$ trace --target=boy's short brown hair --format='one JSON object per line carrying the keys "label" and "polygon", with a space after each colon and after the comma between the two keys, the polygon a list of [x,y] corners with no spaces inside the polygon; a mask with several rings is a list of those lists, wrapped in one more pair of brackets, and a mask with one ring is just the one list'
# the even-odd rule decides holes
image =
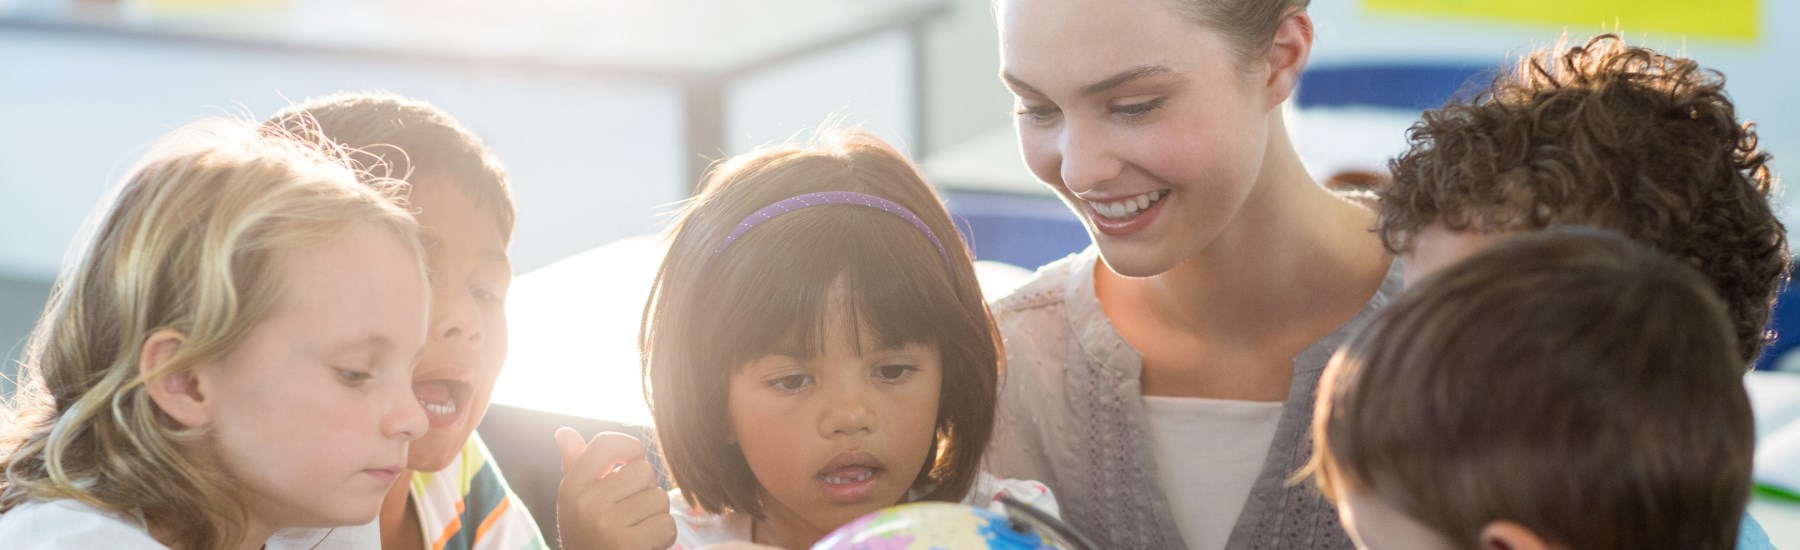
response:
{"label": "boy's short brown hair", "polygon": [[[640,330],[645,388],[656,426],[656,442],[687,504],[715,514],[733,510],[762,519],[760,486],[733,437],[726,401],[730,376],[748,362],[792,344],[803,350],[822,349],[829,289],[840,283],[854,312],[885,345],[917,342],[937,345],[943,367],[934,446],[913,485],[923,500],[959,502],[975,483],[992,428],[1002,346],[974,273],[970,254],[936,194],[905,156],[873,136],[858,132],[826,132],[812,144],[764,149],[738,156],[715,168],[668,233],[671,247],[656,276]],[[824,191],[857,191],[890,200],[915,213],[944,246],[945,258],[919,229],[899,217],[856,206],[815,206],[771,219],[719,249],[733,228],[757,210],[796,195]]]}
{"label": "boy's short brown hair", "polygon": [[485,144],[446,112],[432,104],[383,91],[345,92],[306,100],[285,108],[265,123],[299,135],[318,134],[349,149],[350,157],[373,176],[405,180],[416,186],[420,180],[439,179],[457,188],[479,208],[489,205],[497,219],[503,242],[510,242],[514,227],[515,205],[507,173]]}
{"label": "boy's short brown hair", "polygon": [[1562,46],[1540,50],[1526,57],[1471,102],[1451,104],[1427,114],[1407,132],[1411,149],[1389,163],[1394,180],[1381,188],[1379,235],[1393,253],[1409,251],[1413,235],[1436,223],[1451,231],[1491,232],[1533,230],[1562,225],[1588,225],[1620,231],[1699,269],[1711,279],[1731,315],[1742,365],[1753,362],[1764,346],[1771,305],[1789,262],[1784,228],[1767,202],[1775,183],[1752,125],[1739,122],[1720,73],[1702,69],[1694,61],[1624,44],[1618,36],[1606,33],[1560,53]]}
{"label": "boy's short brown hair", "polygon": [[1673,548],[1733,548],[1750,489],[1754,440],[1752,418],[1724,308],[1699,272],[1612,232],[1569,227],[1509,239],[1409,289],[1366,326],[1334,358],[1323,379],[1312,428],[1317,452],[1306,468],[1335,501],[1334,488],[1348,488],[1381,499],[1451,541],[1473,545],[1489,521],[1511,520],[1564,547],[1590,549]]}

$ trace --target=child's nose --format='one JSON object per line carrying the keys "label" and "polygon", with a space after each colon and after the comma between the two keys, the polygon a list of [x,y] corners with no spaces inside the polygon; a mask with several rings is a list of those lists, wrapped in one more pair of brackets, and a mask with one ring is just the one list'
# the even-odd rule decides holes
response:
{"label": "child's nose", "polygon": [[841,396],[829,405],[822,427],[824,436],[832,437],[872,433],[876,426],[876,417],[864,401],[853,396]]}
{"label": "child's nose", "polygon": [[434,340],[441,340],[452,345],[476,346],[480,344],[485,336],[480,306],[459,287],[448,282],[443,282],[434,288],[430,327],[430,337]]}
{"label": "child's nose", "polygon": [[416,439],[424,435],[429,428],[429,421],[423,407],[414,393],[409,380],[400,383],[390,399],[391,404],[381,423],[381,428],[384,436],[405,441]]}

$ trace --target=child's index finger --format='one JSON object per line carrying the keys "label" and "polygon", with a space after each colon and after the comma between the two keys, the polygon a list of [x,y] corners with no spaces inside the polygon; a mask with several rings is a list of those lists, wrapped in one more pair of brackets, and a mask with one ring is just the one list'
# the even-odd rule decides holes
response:
{"label": "child's index finger", "polygon": [[603,432],[596,435],[576,459],[565,467],[564,478],[582,481],[597,480],[610,473],[619,465],[646,458],[646,450],[639,440],[626,434],[614,432]]}
{"label": "child's index finger", "polygon": [[585,443],[578,431],[569,427],[562,427],[554,432],[554,440],[558,449],[562,470],[565,474],[581,455],[585,447]]}

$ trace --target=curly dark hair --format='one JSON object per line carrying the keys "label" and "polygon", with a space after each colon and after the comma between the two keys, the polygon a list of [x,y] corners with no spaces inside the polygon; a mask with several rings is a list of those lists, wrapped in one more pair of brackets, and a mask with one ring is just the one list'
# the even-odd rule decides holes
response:
{"label": "curly dark hair", "polygon": [[1776,184],[1751,123],[1741,123],[1724,88],[1724,75],[1689,60],[1626,44],[1618,35],[1603,33],[1574,48],[1563,44],[1527,55],[1468,103],[1453,103],[1428,113],[1408,131],[1409,150],[1389,163],[1394,179],[1378,191],[1382,203],[1378,232],[1386,248],[1397,254],[1409,251],[1418,232],[1435,223],[1450,231],[1509,232],[1568,225],[1596,226],[1620,231],[1694,266],[1710,277],[1729,309],[1744,362],[1754,362],[1769,336],[1765,331],[1776,291],[1785,279],[1790,259],[1783,226],[1768,203]]}

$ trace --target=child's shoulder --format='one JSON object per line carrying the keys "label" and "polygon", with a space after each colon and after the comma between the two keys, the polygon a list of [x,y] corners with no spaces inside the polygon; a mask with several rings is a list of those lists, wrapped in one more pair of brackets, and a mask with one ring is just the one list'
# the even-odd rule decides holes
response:
{"label": "child's shoulder", "polygon": [[0,516],[0,540],[6,541],[6,547],[16,550],[50,550],[104,548],[130,550],[167,548],[150,536],[140,519],[108,511],[71,499],[49,501],[34,501],[23,504]]}
{"label": "child's shoulder", "polygon": [[669,491],[670,513],[677,526],[676,545],[670,550],[690,550],[727,542],[749,542],[752,537],[750,519],[747,515],[734,512],[714,515],[688,505],[679,489]]}
{"label": "child's shoulder", "polygon": [[277,531],[264,546],[264,550],[363,550],[380,547],[380,536],[379,519],[360,526],[345,526],[330,528],[291,528]]}

